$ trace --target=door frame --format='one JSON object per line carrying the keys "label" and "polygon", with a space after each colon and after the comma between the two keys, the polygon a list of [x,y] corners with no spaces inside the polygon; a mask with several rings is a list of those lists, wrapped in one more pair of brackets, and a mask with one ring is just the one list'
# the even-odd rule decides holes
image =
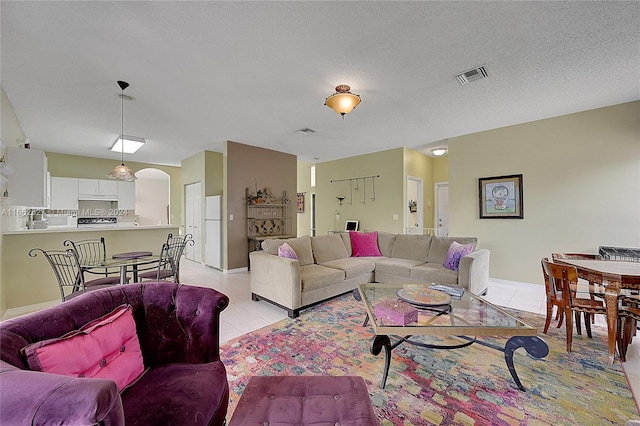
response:
{"label": "door frame", "polygon": [[416,190],[417,194],[416,200],[417,204],[417,209],[416,214],[417,216],[419,233],[422,234],[424,227],[424,213],[423,206],[424,186],[423,188],[424,183],[423,179],[415,176],[407,175],[406,180],[407,183],[406,186],[404,209],[405,213],[404,217],[405,233],[408,233],[409,225],[409,220],[410,214],[408,206],[409,196],[408,192],[409,190],[409,182],[415,182],[417,186]]}
{"label": "door frame", "polygon": [[[444,187],[448,187],[448,181],[444,182],[436,182],[434,185],[434,195],[435,200],[434,207],[435,211],[434,212],[434,222],[435,232],[436,236],[440,236],[438,231],[439,231],[438,225],[440,217],[439,213],[440,197],[439,192],[439,188]],[[448,223],[447,229],[449,231],[449,221],[448,208],[447,211],[447,225]],[[447,231],[447,235],[449,232]]]}

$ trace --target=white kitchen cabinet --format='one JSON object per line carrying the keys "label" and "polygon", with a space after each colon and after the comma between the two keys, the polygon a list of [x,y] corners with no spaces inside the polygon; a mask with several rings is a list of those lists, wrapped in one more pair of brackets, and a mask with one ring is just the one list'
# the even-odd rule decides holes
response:
{"label": "white kitchen cabinet", "polygon": [[11,165],[14,171],[8,178],[7,186],[8,198],[13,198],[13,204],[19,206],[48,208],[48,191],[47,158],[42,150],[8,147],[6,162]]}
{"label": "white kitchen cabinet", "polygon": [[118,197],[118,210],[135,210],[135,204],[136,200],[135,191],[135,183],[133,182],[117,181]]}
{"label": "white kitchen cabinet", "polygon": [[82,179],[78,179],[78,184],[79,200],[97,200],[118,201],[118,182],[114,180]]}
{"label": "white kitchen cabinet", "polygon": [[78,205],[79,187],[78,178],[56,177],[51,177],[51,209],[57,209],[78,210]]}

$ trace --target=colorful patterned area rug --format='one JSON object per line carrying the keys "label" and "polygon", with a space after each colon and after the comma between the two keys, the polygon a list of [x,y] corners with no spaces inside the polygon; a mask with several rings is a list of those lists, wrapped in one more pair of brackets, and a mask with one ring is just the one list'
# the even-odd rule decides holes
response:
{"label": "colorful patterned area rug", "polygon": [[[229,419],[250,377],[260,375],[359,375],[365,379],[377,415],[383,425],[623,425],[630,419],[640,419],[639,412],[620,364],[609,365],[607,361],[606,330],[594,326],[593,338],[574,336],[572,353],[565,353],[564,326],[558,330],[553,323],[547,336],[539,333],[550,347],[550,353],[545,359],[533,359],[521,347],[514,356],[516,370],[527,392],[518,391],[508,370],[502,352],[476,344],[457,350],[433,350],[404,344],[393,350],[390,371],[385,389],[379,388],[384,366],[384,354],[372,356],[369,347],[373,334],[373,328],[362,326],[365,315],[364,307],[348,294],[304,311],[296,320],[286,319],[223,344],[221,348],[222,359],[227,369],[230,387]],[[512,314],[541,330],[544,323],[543,316],[512,310]],[[506,339],[482,338],[487,341],[504,346]],[[429,338],[434,343],[443,342],[437,338]]]}

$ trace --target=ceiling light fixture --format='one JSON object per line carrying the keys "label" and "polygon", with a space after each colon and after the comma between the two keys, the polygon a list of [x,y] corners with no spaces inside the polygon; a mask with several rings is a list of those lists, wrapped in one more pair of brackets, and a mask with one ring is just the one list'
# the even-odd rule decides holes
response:
{"label": "ceiling light fixture", "polygon": [[[124,153],[132,154],[138,151],[146,142],[143,138],[139,138],[130,136],[124,136],[123,138],[121,137],[118,138],[110,149],[111,151],[116,152],[120,152],[124,149]],[[124,142],[124,148],[122,145]]]}
{"label": "ceiling light fixture", "polygon": [[[136,177],[133,171],[128,167],[124,163],[124,144],[121,144],[121,164],[116,166],[111,173],[106,176],[112,179],[118,179],[126,181],[134,181]],[[120,139],[124,139],[123,125],[124,107],[124,90],[130,85],[126,82],[122,81],[117,81],[118,86],[121,88],[121,128]]]}
{"label": "ceiling light fixture", "polygon": [[345,115],[351,112],[361,101],[360,95],[350,93],[350,86],[346,85],[338,85],[335,89],[337,92],[325,99],[325,105],[332,109],[337,113],[341,115],[343,119]]}
{"label": "ceiling light fixture", "polygon": [[431,150],[431,152],[436,156],[440,156],[444,155],[447,151],[447,149],[445,148],[436,148]]}

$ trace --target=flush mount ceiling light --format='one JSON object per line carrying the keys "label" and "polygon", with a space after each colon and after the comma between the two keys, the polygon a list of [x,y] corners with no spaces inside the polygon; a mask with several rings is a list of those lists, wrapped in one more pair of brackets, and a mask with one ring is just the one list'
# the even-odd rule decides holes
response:
{"label": "flush mount ceiling light", "polygon": [[436,148],[431,150],[432,154],[436,156],[440,156],[444,155],[447,151],[447,149],[445,148]]}
{"label": "flush mount ceiling light", "polygon": [[[117,179],[125,181],[134,181],[136,177],[133,171],[128,167],[124,163],[124,144],[120,144],[121,148],[121,164],[116,166],[107,176],[112,179]],[[124,90],[130,85],[126,82],[122,81],[116,81],[121,90],[121,126],[120,139],[124,140],[123,124],[124,110],[124,97],[125,99]]]}
{"label": "flush mount ceiling light", "polygon": [[338,85],[335,89],[337,92],[325,99],[325,105],[332,109],[337,113],[341,115],[343,119],[345,115],[351,112],[361,101],[360,95],[350,93],[350,86],[346,85]]}
{"label": "flush mount ceiling light", "polygon": [[[136,152],[144,145],[146,141],[142,138],[140,138],[129,136],[124,136],[124,139],[119,137],[110,149],[111,151],[115,152],[119,152],[123,151],[128,154],[132,154]],[[124,143],[124,146],[121,145]]]}

